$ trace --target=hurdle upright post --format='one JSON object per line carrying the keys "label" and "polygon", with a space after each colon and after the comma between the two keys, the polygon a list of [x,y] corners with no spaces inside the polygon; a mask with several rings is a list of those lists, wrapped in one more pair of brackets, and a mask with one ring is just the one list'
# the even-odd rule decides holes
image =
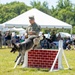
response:
{"label": "hurdle upright post", "polygon": [[24,68],[28,67],[28,51],[26,51],[25,54],[24,58],[24,62],[22,66]]}
{"label": "hurdle upright post", "polygon": [[59,40],[59,47],[58,51],[60,48],[60,52],[58,58],[58,69],[63,69],[62,61],[62,57],[63,47],[63,40]]}
{"label": "hurdle upright post", "polygon": [[58,58],[58,69],[62,69],[63,68],[62,63],[62,56],[63,44],[63,40],[59,40],[59,45],[58,52],[52,65],[51,69],[48,71],[52,72],[54,68],[55,64]]}

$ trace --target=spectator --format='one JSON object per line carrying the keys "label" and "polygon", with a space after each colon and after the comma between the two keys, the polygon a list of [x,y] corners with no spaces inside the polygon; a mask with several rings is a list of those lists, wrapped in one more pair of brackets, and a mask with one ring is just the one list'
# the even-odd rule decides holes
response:
{"label": "spectator", "polygon": [[53,31],[51,37],[52,37],[52,41],[56,41],[57,40],[55,31]]}
{"label": "spectator", "polygon": [[0,30],[0,48],[2,48],[2,35]]}
{"label": "spectator", "polygon": [[68,37],[66,41],[66,49],[70,50],[71,48],[71,41],[69,37]]}
{"label": "spectator", "polygon": [[8,47],[11,47],[11,35],[8,31],[7,35],[6,40],[7,38],[6,44],[7,42]]}
{"label": "spectator", "polygon": [[49,49],[49,43],[45,36],[43,36],[43,38],[40,42],[41,48],[48,49]]}
{"label": "spectator", "polygon": [[21,38],[21,42],[25,41],[25,34],[23,34]]}
{"label": "spectator", "polygon": [[59,32],[57,39],[57,41],[61,40],[61,36]]}

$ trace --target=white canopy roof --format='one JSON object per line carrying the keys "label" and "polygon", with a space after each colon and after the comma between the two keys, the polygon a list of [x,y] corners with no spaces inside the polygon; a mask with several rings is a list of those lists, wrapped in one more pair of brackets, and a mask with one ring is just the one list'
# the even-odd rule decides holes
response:
{"label": "white canopy roof", "polygon": [[71,34],[64,32],[60,32],[56,34],[57,37],[60,33],[61,37],[70,37],[71,39]]}
{"label": "white canopy roof", "polygon": [[15,27],[13,26],[18,27],[26,27],[30,24],[29,21],[29,16],[33,16],[32,15],[35,17],[35,21],[39,26],[40,24],[41,28],[47,28],[45,27],[51,28],[55,28],[53,27],[58,28],[66,28],[71,29],[72,27],[72,26],[55,18],[40,11],[35,8],[34,8],[30,10],[12,19],[4,23],[5,25],[5,27]]}
{"label": "white canopy roof", "polygon": [[10,29],[8,28],[4,28],[3,27],[2,32],[10,31]]}
{"label": "white canopy roof", "polygon": [[5,24],[0,24],[0,31],[2,31],[5,26],[3,25]]}
{"label": "white canopy roof", "polygon": [[9,30],[11,31],[26,31],[22,28],[16,28],[14,27]]}

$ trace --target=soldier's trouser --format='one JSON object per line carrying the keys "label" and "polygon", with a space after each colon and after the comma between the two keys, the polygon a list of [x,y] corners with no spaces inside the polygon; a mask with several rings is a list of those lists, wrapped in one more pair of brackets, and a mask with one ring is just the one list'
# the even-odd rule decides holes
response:
{"label": "soldier's trouser", "polygon": [[[41,49],[40,43],[39,39],[40,41],[39,37],[38,39],[34,40],[34,44],[38,45],[34,48],[37,49]],[[36,37],[39,35],[28,35],[28,38],[33,36]],[[36,43],[39,42],[38,44]]]}

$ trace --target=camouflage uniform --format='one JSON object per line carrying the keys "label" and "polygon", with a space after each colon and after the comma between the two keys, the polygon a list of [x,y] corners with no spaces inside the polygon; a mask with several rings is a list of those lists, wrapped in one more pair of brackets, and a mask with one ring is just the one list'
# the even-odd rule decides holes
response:
{"label": "camouflage uniform", "polygon": [[[38,35],[40,31],[40,26],[39,26],[35,23],[29,26],[28,26],[28,28],[26,29],[26,32],[28,35],[31,36],[30,34],[27,33],[34,31],[36,33],[35,35]],[[33,34],[34,35],[34,34]]]}

